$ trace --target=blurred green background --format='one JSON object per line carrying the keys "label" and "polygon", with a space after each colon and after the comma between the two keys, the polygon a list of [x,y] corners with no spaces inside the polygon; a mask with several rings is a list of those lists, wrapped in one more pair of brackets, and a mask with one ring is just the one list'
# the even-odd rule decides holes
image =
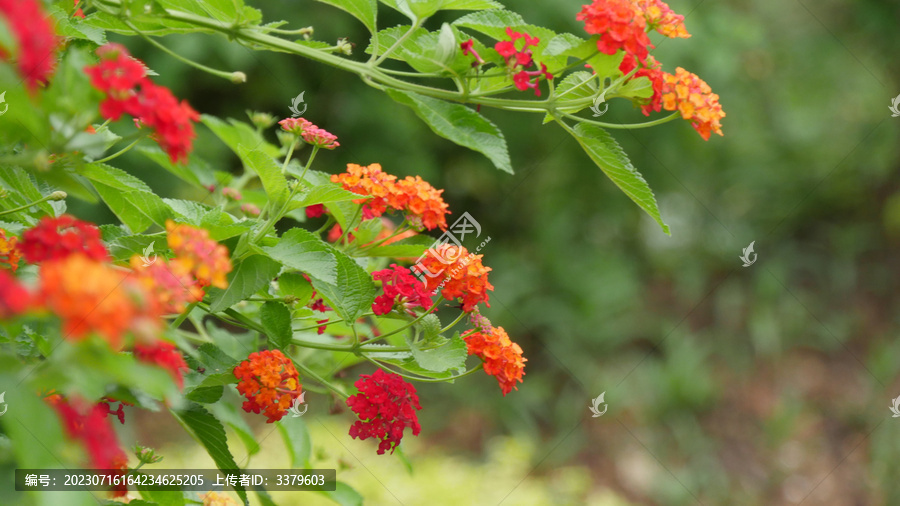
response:
{"label": "blurred green background", "polygon": [[[136,38],[118,38],[160,75],[156,79],[204,113],[244,119],[247,108],[288,117],[291,98],[304,91],[308,119],[340,136],[341,148],[318,156],[317,169],[340,173],[346,163],[381,163],[386,171],[402,176],[417,174],[441,189],[455,216],[469,211],[491,239],[483,251],[495,288],[487,315],[523,346],[528,360],[524,385],[503,399],[493,378],[478,374],[452,385],[421,385],[423,435],[405,438],[412,475],[397,456],[376,456],[374,444],[352,440],[345,434],[351,416],[314,408],[303,418],[312,432],[317,463],[339,466],[339,478],[357,487],[371,504],[797,504],[853,505],[900,504],[900,424],[887,408],[900,392],[900,352],[894,291],[900,269],[896,254],[900,241],[900,118],[892,118],[887,106],[900,90],[900,5],[892,1],[673,1],[670,6],[685,17],[692,39],[662,40],[653,54],[670,73],[679,65],[702,76],[722,98],[725,136],[703,141],[684,120],[645,130],[613,132],[656,193],[672,235],[668,238],[591,163],[572,138],[540,117],[482,109],[508,137],[516,176],[495,171],[487,159],[435,136],[411,112],[349,74],[282,54],[256,52],[211,36],[170,36],[161,40],[179,53],[213,67],[246,72],[249,82],[237,86],[182,65]],[[292,28],[314,25],[316,39],[332,42],[348,36],[359,60],[368,41],[362,25],[336,9],[309,0],[255,2],[269,21],[286,19]],[[504,1],[531,22],[562,32],[583,33],[575,17],[582,2],[572,0]],[[176,182],[135,153],[119,162],[166,196],[186,196]],[[196,150],[223,169],[238,169],[238,160],[202,125]],[[644,118],[626,102],[614,101],[603,121],[637,122]],[[277,436],[251,462],[259,467],[284,466]],[[195,463],[196,453],[169,441],[166,464]],[[140,432],[156,430],[159,444],[171,439],[160,414],[147,414]],[[115,220],[106,210],[72,202],[72,212],[102,222]],[[738,256],[754,240],[759,261],[744,269]],[[593,419],[587,406],[603,391],[609,410]],[[383,9],[379,25],[402,24],[399,14]],[[280,499],[298,504],[319,499],[299,494]],[[272,427],[258,426],[262,438]]]}

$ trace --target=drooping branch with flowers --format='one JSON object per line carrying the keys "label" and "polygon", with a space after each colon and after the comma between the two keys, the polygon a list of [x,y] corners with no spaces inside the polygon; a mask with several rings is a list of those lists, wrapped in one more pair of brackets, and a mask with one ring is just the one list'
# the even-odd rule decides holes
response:
{"label": "drooping branch with flowers", "polygon": [[[506,396],[522,384],[526,361],[522,347],[480,313],[493,289],[483,255],[446,243],[435,246],[430,232],[447,232],[450,209],[441,191],[418,176],[399,178],[376,162],[335,167],[327,153],[354,139],[338,139],[326,118],[278,118],[263,112],[250,113],[249,122],[204,115],[153,80],[154,73],[120,44],[105,42],[105,32],[141,37],[173,58],[239,85],[255,76],[213,69],[169,50],[155,38],[163,34],[219,34],[253,49],[288,53],[348,71],[413,111],[439,136],[485,155],[499,170],[514,171],[502,132],[481,113],[483,107],[535,114],[571,133],[598,167],[668,233],[650,188],[606,129],[648,128],[682,116],[705,139],[721,131],[722,109],[707,83],[680,67],[669,75],[651,55],[650,30],[675,39],[689,37],[682,18],[659,0],[596,0],[572,15],[584,23],[587,38],[532,25],[492,0],[380,1],[410,18],[410,25],[378,29],[376,1],[321,0],[353,14],[373,35],[361,60],[345,39],[333,46],[310,39],[314,29],[286,30],[283,22],[262,24],[262,13],[238,0],[208,5],[204,2],[103,0],[42,2],[0,0],[0,11],[16,47],[0,47],[0,85],[9,89],[6,101],[15,102],[0,125],[0,322],[0,388],[32,403],[44,427],[80,445],[88,459],[79,463],[119,475],[160,460],[151,449],[137,447],[131,460],[117,442],[111,419],[127,425],[129,409],[165,410],[208,450],[219,469],[238,469],[214,406],[230,402],[277,425],[300,401],[345,406],[356,416],[347,433],[355,439],[378,439],[377,453],[395,452],[406,434],[419,435],[419,398],[414,383],[451,382],[483,370]],[[117,163],[132,148],[178,178],[199,197],[195,200],[163,198]],[[242,162],[237,174],[194,163],[193,143],[200,123],[218,137]],[[584,112],[615,98],[630,102],[646,116],[671,111],[662,118],[628,124],[598,122]],[[122,223],[98,227],[66,213],[66,198],[102,201]],[[0,424],[20,450],[19,467],[40,468],[48,463],[29,453],[22,431],[5,417]],[[438,10],[475,10],[431,32],[424,26]],[[342,371],[359,364],[373,371],[353,381],[342,378]],[[441,321],[437,310],[453,312],[452,321]]]}

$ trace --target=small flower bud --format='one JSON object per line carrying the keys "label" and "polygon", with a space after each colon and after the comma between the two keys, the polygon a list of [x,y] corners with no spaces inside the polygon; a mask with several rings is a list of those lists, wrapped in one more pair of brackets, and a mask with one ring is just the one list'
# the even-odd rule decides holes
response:
{"label": "small flower bud", "polygon": [[63,200],[67,198],[67,193],[63,191],[54,191],[49,197],[50,200],[59,201]]}
{"label": "small flower bud", "polygon": [[247,77],[245,73],[238,71],[236,71],[231,74],[231,82],[235,84],[239,84],[244,83],[247,81]]}

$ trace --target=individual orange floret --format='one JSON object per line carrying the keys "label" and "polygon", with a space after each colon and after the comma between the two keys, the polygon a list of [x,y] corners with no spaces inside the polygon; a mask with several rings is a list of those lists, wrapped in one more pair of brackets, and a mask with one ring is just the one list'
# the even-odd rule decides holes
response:
{"label": "individual orange floret", "polygon": [[469,355],[477,355],[483,360],[485,373],[496,377],[502,392],[504,396],[512,390],[517,389],[516,382],[522,382],[526,360],[523,356],[523,351],[517,343],[511,341],[505,330],[501,327],[494,327],[488,332],[483,331],[472,333],[464,338],[467,345]]}
{"label": "individual orange floret", "polygon": [[481,264],[483,255],[470,254],[465,247],[445,244],[428,251],[413,269],[422,272],[428,291],[432,293],[440,289],[444,299],[451,301],[461,298],[463,311],[470,312],[474,310],[477,304],[484,302],[489,308],[487,291],[494,288],[488,280],[488,273],[492,269]]}
{"label": "individual orange floret", "polygon": [[126,332],[131,331],[145,335],[153,332],[159,325],[157,305],[151,296],[125,271],[114,268],[108,264],[87,258],[79,252],[60,260],[45,262],[40,267],[40,284],[36,298],[37,305],[54,313],[62,320],[64,337],[76,340],[83,338],[93,332],[103,336],[114,348],[118,349],[121,338]]}
{"label": "individual orange floret", "polygon": [[268,350],[251,353],[247,359],[234,368],[233,374],[240,380],[237,386],[238,391],[248,399],[243,404],[244,411],[258,413],[263,412],[268,419],[266,423],[272,423],[281,419],[292,405],[295,398],[300,397],[302,390],[298,373],[291,360],[278,350]]}
{"label": "individual orange floret", "polygon": [[209,231],[184,224],[177,224],[167,219],[166,226],[168,237],[168,244],[175,254],[175,258],[170,263],[185,272],[190,272],[199,282],[201,286],[214,286],[223,289],[227,288],[226,274],[232,270],[232,264],[226,247],[209,238]]}
{"label": "individual orange floret", "polygon": [[437,227],[446,232],[447,226],[445,216],[449,214],[448,206],[441,197],[442,190],[438,190],[418,176],[407,176],[406,178],[397,182],[393,192],[388,201],[394,209],[407,211],[407,221],[415,228],[420,230],[424,227],[430,231]]}
{"label": "individual orange floret", "polygon": [[712,91],[708,84],[697,76],[678,66],[675,75],[665,74],[662,92],[662,105],[664,109],[671,111],[679,111],[684,119],[690,120],[692,125],[704,140],[708,140],[712,132],[722,135],[720,120],[726,115],[719,103],[719,96]]}
{"label": "individual orange floret", "polygon": [[647,22],[648,27],[655,30],[664,35],[671,38],[689,38],[692,36],[687,32],[684,22],[684,16],[676,14],[666,3],[659,0],[631,0],[643,13]]}
{"label": "individual orange floret", "polygon": [[387,199],[393,190],[393,185],[397,177],[383,172],[380,164],[375,163],[368,166],[362,166],[352,163],[347,165],[347,172],[330,176],[332,182],[342,184],[345,189],[351,192],[372,197],[371,199],[360,199],[353,201],[358,204],[365,202],[363,209],[363,219],[369,219],[381,216],[387,210],[388,204]]}
{"label": "individual orange floret", "polygon": [[203,299],[205,292],[198,282],[193,278],[182,263],[170,263],[160,258],[147,266],[140,256],[134,255],[129,262],[134,274],[134,278],[151,294],[155,296],[162,313],[167,314],[180,313],[184,311],[186,305]]}
{"label": "individual orange floret", "polygon": [[18,264],[21,258],[21,253],[17,245],[17,237],[10,235],[8,238],[5,230],[0,229],[0,266],[7,265],[14,273],[18,267]]}

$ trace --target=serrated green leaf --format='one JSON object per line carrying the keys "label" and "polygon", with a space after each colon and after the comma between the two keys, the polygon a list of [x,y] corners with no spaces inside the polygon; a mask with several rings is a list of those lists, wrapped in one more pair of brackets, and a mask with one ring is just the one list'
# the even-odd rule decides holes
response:
{"label": "serrated green leaf", "polygon": [[216,117],[208,115],[201,115],[201,121],[236,154],[240,156],[239,147],[244,146],[248,151],[259,150],[272,158],[280,157],[280,152],[279,148],[272,144],[267,142],[251,125],[231,118],[228,123]]}
{"label": "serrated green leaf", "polygon": [[220,209],[211,207],[194,201],[171,199],[163,199],[170,209],[182,219],[175,218],[177,223],[183,221],[191,225],[207,230],[212,239],[219,241],[240,235],[249,230],[254,222],[247,220],[239,221],[232,215]]}
{"label": "serrated green leaf", "polygon": [[[557,98],[562,102],[566,102],[595,97],[599,92],[595,77],[591,72],[581,71],[577,71],[568,75],[559,84],[556,89]],[[565,107],[559,107],[559,111],[570,114],[574,114],[592,105],[592,102],[585,105]],[[546,114],[543,123],[547,123],[553,120],[552,115]]]}
{"label": "serrated green leaf", "polygon": [[173,217],[173,210],[141,180],[119,169],[105,164],[91,163],[84,167],[82,174],[91,181],[103,200],[114,214],[135,233],[142,232],[153,224],[164,226],[166,220]]}
{"label": "serrated green leaf", "polygon": [[242,441],[248,454],[251,455],[258,453],[261,447],[252,429],[246,421],[241,415],[239,408],[232,404],[227,402],[223,402],[210,406],[215,416],[234,430],[234,431]]}
{"label": "serrated green leaf", "polygon": [[297,273],[287,272],[279,275],[278,280],[278,291],[281,296],[290,296],[296,298],[295,305],[298,307],[303,307],[310,301],[313,291],[311,283],[304,278],[301,274]]}
{"label": "serrated green leaf", "polygon": [[468,355],[466,345],[458,333],[451,338],[447,344],[434,349],[428,349],[420,343],[416,343],[408,341],[412,354],[413,358],[418,365],[426,370],[439,373],[456,370],[462,373],[465,369],[465,362]]}
{"label": "serrated green leaf", "polygon": [[318,184],[301,196],[301,200],[297,202],[292,202],[289,208],[307,207],[312,205],[356,200],[367,197],[345,190],[340,184],[330,183]]}
{"label": "serrated green leaf", "polygon": [[210,288],[208,294],[210,302],[210,312],[216,312],[223,311],[236,303],[249,297],[268,284],[278,273],[281,268],[280,263],[261,255],[252,255],[239,262],[228,276],[228,285],[226,289]]}
{"label": "serrated green leaf", "polygon": [[[170,410],[182,425],[207,451],[221,471],[240,469],[228,449],[227,440],[224,428],[220,421],[204,408],[198,404],[191,404],[187,409],[178,411]],[[238,485],[235,489],[237,493],[246,504],[247,498],[245,489]]]}
{"label": "serrated green leaf", "polygon": [[222,396],[224,392],[224,388],[221,384],[217,386],[198,386],[190,390],[185,392],[185,398],[192,401],[203,404],[209,404],[217,402]]}
{"label": "serrated green leaf", "polygon": [[[158,506],[184,506],[184,495],[181,491],[163,490],[152,490],[143,485],[137,485],[136,487],[144,500],[149,501]],[[139,476],[144,473],[137,472],[135,474]],[[134,505],[134,501],[128,503]]]}
{"label": "serrated green leaf", "polygon": [[440,334],[442,327],[439,317],[435,313],[430,313],[422,318],[418,324],[423,333],[423,341],[428,342],[432,342]]}
{"label": "serrated green leaf", "polygon": [[206,382],[216,375],[223,374],[228,374],[233,376],[232,371],[239,361],[231,357],[218,347],[211,343],[205,343],[196,349],[196,360],[205,367],[205,374],[209,376],[200,384],[203,386],[214,386],[217,384],[227,384],[231,381],[220,383],[217,381]]}
{"label": "serrated green leaf", "polygon": [[23,223],[31,225],[35,224],[41,216],[47,215],[54,216],[54,210],[47,201],[28,208],[27,204],[40,200],[44,197],[38,188],[37,183],[27,171],[18,167],[10,166],[5,166],[0,173],[0,188],[8,191],[6,198],[0,200],[0,209],[11,209],[26,206],[24,210],[3,216],[7,219],[23,218]]}
{"label": "serrated green leaf", "polygon": [[615,96],[630,98],[646,99],[652,97],[654,93],[651,80],[645,76],[630,79],[615,92]]}
{"label": "serrated green leaf", "polygon": [[[402,25],[380,30],[377,34],[377,47],[379,55],[383,54],[396,43],[401,40],[400,44],[388,57],[389,59],[404,60],[404,52],[418,53],[421,50],[417,43],[418,40],[429,33],[426,29],[420,27],[402,41],[403,36],[411,29],[411,25]],[[370,55],[375,47],[375,37],[373,36],[365,52]]]}
{"label": "serrated green leaf", "polygon": [[477,112],[463,105],[428,97],[411,92],[404,92],[390,89],[386,92],[394,100],[409,107],[438,135],[452,141],[457,144],[482,153],[490,159],[498,169],[512,174],[513,172],[505,139],[501,131],[492,123]]}
{"label": "serrated green leaf", "polygon": [[314,287],[325,300],[348,324],[352,324],[364,313],[369,311],[374,300],[376,291],[371,275],[352,259],[336,249],[334,253],[337,262],[336,269],[336,283],[330,284],[312,275]]}
{"label": "serrated green leaf", "polygon": [[270,342],[276,347],[281,350],[285,350],[291,343],[293,335],[291,324],[291,315],[290,311],[286,305],[282,303],[273,301],[269,301],[264,303],[260,310],[260,318],[263,328],[265,329]]}
{"label": "serrated green leaf", "polygon": [[651,216],[661,227],[666,234],[670,234],[668,226],[662,220],[657,203],[652,191],[644,178],[634,167],[618,143],[602,128],[590,124],[580,123],[574,127],[574,137],[598,167],[630,198]]}
{"label": "serrated green leaf", "polygon": [[281,170],[272,157],[268,155],[261,150],[255,149],[249,149],[242,145],[238,147],[238,155],[244,163],[246,167],[256,172],[260,179],[267,194],[275,209],[280,209],[288,199],[289,193],[285,177],[281,172]]}
{"label": "serrated green leaf", "polygon": [[198,186],[207,186],[215,183],[214,172],[202,158],[198,157],[190,157],[187,164],[173,164],[168,155],[157,146],[145,146],[137,148],[137,151],[153,161],[166,170],[182,180]]}
{"label": "serrated green leaf", "polygon": [[332,284],[337,282],[337,275],[334,248],[322,241],[318,236],[304,229],[296,228],[286,231],[276,246],[262,248],[270,257],[280,262],[290,269],[299,270],[327,283]]}
{"label": "serrated green leaf", "polygon": [[375,32],[376,28],[377,6],[376,0],[317,0],[317,1],[334,6],[347,12],[362,22],[370,32]]}

